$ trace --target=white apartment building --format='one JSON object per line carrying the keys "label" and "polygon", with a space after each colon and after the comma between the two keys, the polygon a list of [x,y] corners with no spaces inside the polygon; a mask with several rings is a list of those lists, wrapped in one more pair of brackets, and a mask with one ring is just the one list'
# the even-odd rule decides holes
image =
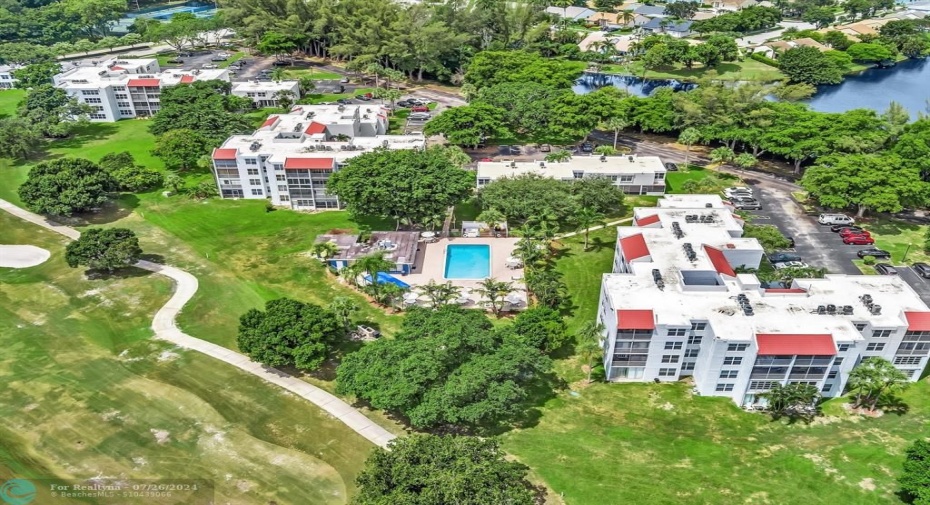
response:
{"label": "white apartment building", "polygon": [[15,87],[16,80],[11,73],[21,67],[10,65],[0,65],[0,90],[11,89]]}
{"label": "white apartment building", "polygon": [[237,96],[250,98],[259,107],[275,107],[279,106],[277,95],[280,92],[290,92],[295,100],[301,97],[298,81],[247,81],[245,82],[233,82],[231,90],[231,94]]}
{"label": "white apartment building", "polygon": [[[229,71],[222,69],[180,70],[161,70],[156,58],[144,59],[110,59],[91,66],[80,66],[69,69],[53,77],[54,85],[65,90],[69,95],[77,98],[79,102],[90,105],[93,109],[89,120],[100,122],[112,122],[122,119],[154,115],[160,108],[160,93],[162,88],[202,80],[215,80],[230,81]],[[266,106],[276,90],[283,86],[299,90],[297,81],[249,83],[250,89],[239,96],[249,96],[259,106]],[[267,96],[257,96],[258,90],[263,85]],[[252,97],[249,92],[257,94]],[[275,100],[271,105],[277,105]]]}
{"label": "white apartment building", "polygon": [[764,252],[756,239],[741,238],[743,223],[717,195],[672,195],[659,200],[657,208],[636,208],[633,225],[619,227],[613,272],[603,276],[598,319],[606,327],[604,364],[609,381],[672,381],[691,375],[700,395],[728,397],[741,406],[765,403],[758,395],[779,384],[804,383],[816,386],[825,397],[839,396],[843,391],[850,371],[865,357],[879,356],[889,360],[913,380],[918,379],[930,355],[930,310],[908,284],[896,276],[828,275],[822,279],[797,279],[787,288],[769,289],[752,273],[737,273],[740,267],[758,268]]}
{"label": "white apartment building", "polygon": [[269,199],[274,205],[285,206],[300,210],[311,210],[341,207],[338,198],[326,193],[326,184],[330,175],[344,165],[353,157],[377,148],[398,149],[416,149],[425,147],[426,141],[424,135],[387,135],[388,122],[386,110],[379,105],[301,105],[294,107],[290,113],[270,116],[261,127],[250,135],[234,135],[213,151],[213,163],[220,196],[226,198]]}
{"label": "white apartment building", "polygon": [[568,181],[589,177],[605,177],[610,179],[627,194],[648,195],[664,195],[666,182],[665,183],[666,170],[660,158],[653,156],[626,155],[622,156],[595,156],[576,156],[565,162],[528,161],[482,161],[477,163],[477,185],[479,189],[492,181],[505,177],[513,177],[528,174],[533,174]]}

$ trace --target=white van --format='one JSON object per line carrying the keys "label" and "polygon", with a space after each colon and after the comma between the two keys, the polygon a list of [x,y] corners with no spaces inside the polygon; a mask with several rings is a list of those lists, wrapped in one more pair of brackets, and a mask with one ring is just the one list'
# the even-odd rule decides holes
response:
{"label": "white van", "polygon": [[846,215],[842,214],[820,214],[818,220],[821,225],[854,225],[855,223],[854,219]]}

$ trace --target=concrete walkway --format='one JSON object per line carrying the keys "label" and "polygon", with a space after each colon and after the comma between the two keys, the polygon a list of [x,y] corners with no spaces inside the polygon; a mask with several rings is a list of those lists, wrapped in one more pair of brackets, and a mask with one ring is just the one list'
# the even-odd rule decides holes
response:
{"label": "concrete walkway", "polygon": [[[606,223],[605,224],[589,228],[588,231],[594,231],[632,221],[632,217]],[[557,235],[555,238],[557,239],[561,239],[583,234],[584,230]]]}
{"label": "concrete walkway", "polygon": [[[168,302],[158,310],[151,324],[156,337],[173,343],[181,347],[197,351],[227,363],[287,390],[315,404],[376,445],[384,448],[395,436],[335,396],[319,388],[279,370],[253,362],[246,356],[226,348],[185,334],[176,325],[175,318],[198,289],[197,277],[177,268],[145,261],[138,261],[137,267],[168,277],[175,281],[175,290]],[[0,199],[0,209],[22,219],[33,223],[75,240],[81,235],[77,230],[59,224]]]}

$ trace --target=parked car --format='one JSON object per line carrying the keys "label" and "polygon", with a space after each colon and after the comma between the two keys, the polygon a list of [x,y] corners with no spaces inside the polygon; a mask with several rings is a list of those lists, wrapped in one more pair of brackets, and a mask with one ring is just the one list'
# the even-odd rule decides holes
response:
{"label": "parked car", "polygon": [[723,190],[724,195],[728,197],[736,196],[741,195],[747,195],[752,196],[754,192],[751,188],[747,187],[728,187]]}
{"label": "parked car", "polygon": [[350,103],[351,102],[347,99],[340,99],[336,100],[336,103],[342,105],[346,105]]}
{"label": "parked car", "polygon": [[844,230],[839,232],[839,236],[844,238],[850,236],[858,235],[871,236],[870,232],[861,228],[860,230]]}
{"label": "parked car", "polygon": [[414,104],[412,104],[407,100],[401,100],[395,103],[399,107],[403,107],[405,108],[410,107]]}
{"label": "parked car", "polygon": [[807,268],[811,266],[805,262],[797,261],[789,261],[775,264],[774,268],[778,269],[795,268]]}
{"label": "parked car", "polygon": [[284,66],[288,66],[292,65],[292,61],[288,60],[276,60],[271,64],[274,66],[279,66],[277,67]]}
{"label": "parked car", "polygon": [[758,200],[752,199],[747,200],[741,200],[733,203],[737,210],[759,210],[763,208],[761,204]]}
{"label": "parked car", "polygon": [[848,230],[859,231],[863,228],[856,226],[839,225],[835,225],[831,227],[831,231],[836,232],[840,232],[844,230]]}
{"label": "parked car", "polygon": [[793,237],[786,237],[788,236],[784,237],[788,240],[789,244],[788,248],[795,248],[796,243]]}
{"label": "parked car", "polygon": [[426,101],[421,99],[415,98],[408,98],[407,101],[408,102],[412,105],[428,105],[429,102]]}
{"label": "parked car", "polygon": [[184,62],[184,60],[180,58],[174,58],[167,60],[167,63],[172,64],[183,64]]}
{"label": "parked car", "polygon": [[912,270],[920,276],[926,279],[930,279],[930,265],[922,262],[912,264]]}
{"label": "parked car", "polygon": [[228,56],[217,55],[213,55],[215,56],[211,57],[211,61],[216,62],[220,62],[228,60]]}
{"label": "parked car", "polygon": [[873,266],[876,272],[881,275],[897,275],[898,273],[896,269],[891,265],[887,263],[878,263]]}
{"label": "parked car", "polygon": [[414,112],[429,112],[430,109],[426,106],[420,105],[415,106],[411,107],[411,111]]}
{"label": "parked car", "polygon": [[801,261],[801,256],[797,254],[793,253],[783,252],[775,252],[767,255],[770,262],[774,264],[793,261]]}
{"label": "parked car", "polygon": [[345,84],[349,83],[350,81],[348,77],[346,76],[345,76],[338,82]]}
{"label": "parked car", "polygon": [[427,120],[431,118],[431,114],[423,112],[414,112],[416,113],[411,113],[408,117],[408,119],[418,121],[423,121]]}
{"label": "parked car", "polygon": [[843,238],[844,244],[851,245],[874,245],[874,240],[870,236],[862,235],[851,235]]}
{"label": "parked car", "polygon": [[378,338],[381,336],[381,332],[371,327],[362,325],[357,325],[357,333],[364,337],[373,338]]}
{"label": "parked car", "polygon": [[580,150],[583,152],[588,153],[593,152],[594,148],[594,145],[590,142],[585,142],[580,145]]}
{"label": "parked car", "polygon": [[209,63],[202,65],[203,70],[204,69],[215,69],[219,67],[215,64]]}
{"label": "parked car", "polygon": [[891,258],[891,254],[887,251],[875,248],[869,248],[857,251],[857,255],[859,258],[863,258],[867,256],[871,256],[877,258]]}
{"label": "parked car", "polygon": [[667,162],[664,165],[667,171],[678,171],[679,169],[677,163]]}
{"label": "parked car", "polygon": [[551,152],[551,145],[549,144],[541,144],[539,147],[539,151],[542,152],[547,153]]}
{"label": "parked car", "polygon": [[735,204],[736,203],[746,201],[753,201],[756,199],[751,196],[745,195],[737,195],[728,198],[728,201]]}
{"label": "parked car", "polygon": [[824,225],[844,225],[851,226],[855,224],[855,220],[852,218],[844,214],[829,214],[825,213],[819,215],[818,219],[818,223]]}

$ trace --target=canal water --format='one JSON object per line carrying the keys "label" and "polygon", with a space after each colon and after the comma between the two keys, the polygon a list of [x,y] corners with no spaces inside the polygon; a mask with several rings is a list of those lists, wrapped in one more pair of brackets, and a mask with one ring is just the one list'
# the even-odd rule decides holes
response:
{"label": "canal water", "polygon": [[[824,112],[840,112],[857,108],[869,108],[879,111],[885,111],[892,101],[898,102],[909,111],[912,119],[916,119],[918,113],[930,114],[930,59],[905,60],[892,68],[878,69],[871,69],[856,75],[847,76],[842,84],[831,86],[821,86],[816,93],[808,102],[813,109]],[[597,74],[586,74],[575,83],[573,88],[576,93],[584,94],[605,86],[612,85],[638,96],[647,96],[660,87],[671,87],[678,91],[693,89],[694,84],[674,80],[656,79],[643,79],[638,77]]]}

